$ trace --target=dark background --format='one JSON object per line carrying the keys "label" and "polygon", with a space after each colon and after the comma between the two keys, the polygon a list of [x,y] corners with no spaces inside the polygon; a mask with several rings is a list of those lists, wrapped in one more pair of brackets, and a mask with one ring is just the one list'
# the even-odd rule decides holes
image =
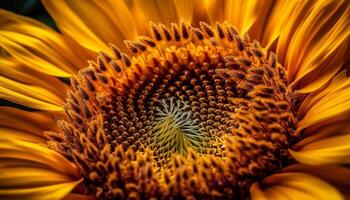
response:
{"label": "dark background", "polygon": [[55,24],[51,17],[48,14],[40,1],[41,0],[1,0],[0,3],[0,8],[17,13],[18,14],[28,16],[43,22],[48,25],[54,28],[56,28]]}
{"label": "dark background", "polygon": [[[46,11],[42,4],[40,0],[0,0],[0,8],[3,9],[22,15],[24,15],[33,18],[42,22],[57,30],[57,28],[53,20]],[[31,109],[23,106],[4,100],[0,98],[0,106],[11,106],[24,109],[27,110],[33,110]]]}

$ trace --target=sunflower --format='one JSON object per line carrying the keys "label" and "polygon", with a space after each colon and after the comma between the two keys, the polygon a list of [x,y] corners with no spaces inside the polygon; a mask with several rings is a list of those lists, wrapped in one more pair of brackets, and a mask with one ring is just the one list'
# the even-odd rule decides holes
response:
{"label": "sunflower", "polygon": [[30,111],[12,107],[0,107],[0,199],[235,199],[271,200],[276,199],[330,199],[334,200],[350,198],[350,152],[350,80],[346,71],[349,66],[350,5],[348,0],[291,1],[277,0],[230,0],[224,1],[174,0],[108,0],[104,1],[42,0],[46,9],[56,22],[59,32],[35,20],[0,9],[0,84],[0,98],[31,108]]}

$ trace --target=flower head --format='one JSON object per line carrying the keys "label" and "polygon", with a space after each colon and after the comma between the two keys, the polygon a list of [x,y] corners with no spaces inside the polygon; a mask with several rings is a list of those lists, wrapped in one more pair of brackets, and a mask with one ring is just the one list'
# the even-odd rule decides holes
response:
{"label": "flower head", "polygon": [[[314,199],[343,199],[350,185],[350,181],[343,178],[350,174],[350,170],[342,165],[350,162],[349,136],[350,80],[346,74],[350,26],[349,22],[350,6],[346,1],[286,2],[224,1],[185,2],[179,1],[114,1],[98,2],[43,1],[44,5],[56,21],[61,33],[56,32],[37,22],[5,11],[1,11],[0,47],[4,50],[0,61],[5,67],[0,76],[2,98],[36,109],[31,111],[2,107],[0,118],[1,129],[4,133],[0,138],[0,196],[5,198],[26,199],[206,199]],[[57,78],[69,77],[69,85]]]}

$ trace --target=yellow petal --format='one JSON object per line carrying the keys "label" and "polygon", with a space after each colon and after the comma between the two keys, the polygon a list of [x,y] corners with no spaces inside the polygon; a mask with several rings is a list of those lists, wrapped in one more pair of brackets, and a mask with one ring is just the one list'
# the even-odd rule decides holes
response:
{"label": "yellow petal", "polygon": [[74,51],[61,35],[43,24],[36,21],[4,10],[0,10],[0,45],[15,58],[26,64],[36,70],[51,75],[64,77],[68,77],[79,69],[81,61]]}
{"label": "yellow petal", "polygon": [[247,32],[252,25],[256,19],[257,15],[258,15],[259,1],[251,0],[244,1],[234,0],[229,0],[225,6],[225,18],[226,18],[228,22],[232,23],[240,32],[240,33],[244,33]]}
{"label": "yellow petal", "polygon": [[335,136],[344,135],[350,133],[349,119],[348,121],[344,121],[329,123],[322,125],[309,128],[303,131],[303,132],[306,137],[293,146],[294,151],[295,150],[299,150],[309,144],[331,136]]}
{"label": "yellow petal", "polygon": [[14,129],[19,130],[31,132],[33,134],[41,134],[42,131],[53,130],[58,130],[58,128],[56,124],[55,116],[53,114],[44,112],[37,112],[39,111],[34,112],[26,111],[15,108],[7,107],[0,107],[0,126]]}
{"label": "yellow petal", "polygon": [[30,97],[19,93],[0,86],[0,98],[10,101],[33,108],[49,111],[62,111],[63,109],[63,107],[59,105],[55,105],[55,104],[40,100],[36,98]]}
{"label": "yellow petal", "polygon": [[[277,50],[276,48],[276,53],[280,63],[284,65],[286,62],[286,56],[289,49],[289,44],[292,39],[293,35],[293,34],[300,25],[307,17],[314,8],[315,4],[315,1],[299,1],[296,5],[294,9],[291,14],[293,20],[287,20],[282,29],[278,41]],[[296,66],[289,68],[290,71],[296,70]]]}
{"label": "yellow petal", "polygon": [[0,91],[0,96],[5,99],[11,101],[30,107],[38,109],[53,111],[61,111],[63,110],[62,106],[66,95],[66,91],[68,88],[68,86],[60,81],[56,78],[47,75],[31,69],[28,67],[11,58],[7,59],[3,58],[0,58],[0,63],[1,67],[0,72],[0,87],[5,88]]}
{"label": "yellow petal", "polygon": [[173,2],[175,6],[177,14],[179,20],[182,20],[188,23],[191,23],[192,21],[194,10],[195,2],[192,0],[173,0]]}
{"label": "yellow petal", "polygon": [[[273,3],[271,3],[271,7],[268,9],[265,8],[262,12],[267,10],[267,14],[262,15],[267,17],[263,20],[259,18],[263,17],[259,16],[257,25],[254,25],[254,26],[251,31],[254,31],[257,27],[255,26],[261,26],[263,27],[262,31],[261,28],[259,31],[262,35],[261,41],[261,45],[264,47],[270,47],[274,41],[278,38],[287,21],[292,20],[290,21],[294,20],[292,13],[296,6],[296,5],[301,2],[298,0],[292,1],[276,0],[278,1],[273,1]],[[269,4],[267,2],[265,6]]]}
{"label": "yellow petal", "polygon": [[63,105],[63,99],[54,94],[50,91],[44,89],[40,87],[34,85],[32,86],[24,84],[19,83],[10,79],[3,77],[0,76],[0,82],[1,86],[6,88],[17,93],[18,93],[48,102],[54,104],[59,105]]}
{"label": "yellow petal", "polygon": [[[297,83],[297,88],[302,88],[294,92],[298,93],[310,93],[315,91],[319,89],[331,80],[340,70],[343,66],[343,63],[335,63],[339,65],[334,65],[333,63],[329,63],[326,67],[316,69],[313,73],[309,73],[311,74],[305,76],[301,79],[299,79],[300,81],[294,83]],[[338,59],[342,59],[343,55]],[[336,52],[340,54],[341,51]],[[333,61],[338,61],[335,59],[333,59]],[[308,81],[310,80],[314,80],[312,82]]]}
{"label": "yellow petal", "polygon": [[250,198],[253,200],[268,200],[266,195],[264,193],[260,188],[258,183],[255,183],[251,186],[250,191]]}
{"label": "yellow petal", "polygon": [[263,182],[264,185],[267,189],[264,190],[265,195],[268,196],[268,199],[281,199],[283,198],[293,200],[298,200],[302,199],[309,200],[326,200],[330,199],[335,200],[342,200],[343,198],[337,189],[332,186],[326,182],[320,179],[310,175],[303,173],[290,173],[285,173],[275,174],[264,179]]}
{"label": "yellow petal", "polygon": [[[275,187],[268,188],[264,191],[266,196],[267,196],[267,199],[272,200],[291,200],[296,199],[294,200],[300,199],[311,200],[312,196],[309,194],[304,193],[295,189],[283,186],[273,186]],[[289,197],[292,195],[294,197]],[[316,200],[315,198],[314,200]],[[289,194],[291,195],[288,195]]]}
{"label": "yellow petal", "polygon": [[3,139],[10,138],[18,140],[22,140],[31,142],[36,143],[45,144],[46,140],[45,135],[44,137],[43,131],[54,130],[52,131],[58,130],[56,123],[55,117],[52,113],[38,112],[39,111],[34,112],[26,111],[14,108],[8,107],[0,107],[0,138]]}
{"label": "yellow petal", "polygon": [[298,118],[302,118],[309,109],[316,103],[321,99],[327,96],[327,95],[347,87],[350,85],[350,79],[347,79],[346,71],[343,71],[340,73],[331,80],[328,85],[325,86],[318,91],[312,93],[307,95],[307,96],[304,100],[298,111]]}
{"label": "yellow petal", "polygon": [[2,127],[0,127],[0,139],[9,138],[13,139],[26,141],[36,143],[45,144],[46,140],[43,135],[39,135],[39,133],[35,134],[32,133],[28,131],[23,131],[10,128]]}
{"label": "yellow petal", "polygon": [[43,88],[48,90],[56,95],[62,99],[66,99],[66,93],[62,91],[68,90],[68,85],[64,83],[57,78],[37,71],[25,65],[12,57],[10,58],[0,58],[0,76],[5,77],[14,81],[28,85],[35,85]]}
{"label": "yellow petal", "polygon": [[315,124],[326,123],[329,121],[335,122],[333,121],[343,119],[348,119],[348,114],[346,114],[350,109],[350,79],[346,77],[346,73],[342,72],[334,78],[330,84],[326,87],[309,95],[304,101],[300,107],[298,111],[298,118],[302,120],[298,124],[298,131],[300,131]]}
{"label": "yellow petal", "polygon": [[[339,50],[344,51],[341,47],[348,37],[350,33],[350,23],[348,19],[350,14],[350,6],[346,1],[334,0],[330,1],[304,1],[301,5],[301,9],[296,9],[301,12],[296,13],[296,20],[290,20],[281,34],[277,49],[277,53],[284,66],[287,67],[288,77],[288,82],[298,81],[305,76],[311,73],[318,68],[327,67],[328,62],[333,62],[336,67],[340,65],[344,60],[334,57],[334,52]],[[309,80],[309,84],[313,81]],[[343,59],[345,55],[343,52]],[[293,83],[295,86],[296,82]]]}
{"label": "yellow petal", "polygon": [[290,166],[289,166],[282,171],[287,172],[301,172],[313,175],[314,176],[321,178],[344,192],[345,192],[349,193],[348,188],[350,188],[350,169],[346,167],[335,165],[328,165],[314,166],[299,164],[295,164]]}
{"label": "yellow petal", "polygon": [[12,160],[16,160],[16,165],[21,167],[21,163],[26,164],[31,163],[42,168],[50,169],[54,171],[69,175],[71,177],[80,177],[76,166],[69,162],[68,160],[58,153],[43,146],[29,142],[11,139],[6,139],[0,138],[0,166],[4,166],[11,165],[15,164]]}
{"label": "yellow petal", "polygon": [[243,34],[249,31],[258,18],[263,18],[260,13],[268,14],[265,12],[271,5],[271,1],[260,0],[262,1],[248,0],[245,1],[235,0],[220,1],[214,0],[209,0],[205,2],[205,3],[210,21],[213,23],[216,21],[222,21],[226,20],[227,21],[237,28],[240,34]]}
{"label": "yellow petal", "polygon": [[15,188],[19,186],[23,188],[31,188],[57,184],[73,180],[68,176],[51,170],[32,167],[0,167],[0,189],[5,187],[10,188]]}
{"label": "yellow petal", "polygon": [[312,165],[317,165],[337,163],[350,163],[350,135],[339,135],[341,136],[330,137],[305,145],[302,149],[298,151],[290,150],[290,152],[293,158],[302,163]]}
{"label": "yellow petal", "polygon": [[203,2],[207,15],[208,19],[211,24],[215,24],[215,22],[220,22],[225,21],[225,12],[221,12],[225,10],[225,5],[226,5],[225,1],[211,0],[204,0]]}
{"label": "yellow petal", "polygon": [[[312,49],[308,51],[307,57],[304,57],[297,74],[293,84],[294,85],[307,75],[312,73],[319,72],[316,70],[325,67],[337,67],[343,65],[344,61],[347,57],[345,56],[349,55],[347,51],[348,45],[348,38],[350,34],[350,24],[349,20],[350,14],[350,8],[349,5],[347,9],[342,16],[327,34],[323,35],[322,39],[325,40],[318,41],[316,46]],[[328,73],[327,71],[323,73]]]}
{"label": "yellow petal", "polygon": [[61,199],[68,195],[71,191],[72,190],[82,181],[73,181],[75,182],[70,182],[52,185],[39,187],[31,188],[7,189],[0,189],[0,197],[5,198],[3,199],[22,200],[46,200]]}
{"label": "yellow petal", "polygon": [[154,0],[150,0],[146,1],[142,0],[136,0],[134,1],[136,9],[143,15],[146,21],[146,24],[148,24],[147,20],[148,21],[152,21],[158,23],[163,23],[167,25],[171,25],[169,24],[173,22],[178,22],[178,17],[176,12],[176,8],[174,4],[173,0],[164,0],[160,1]]}
{"label": "yellow petal", "polygon": [[[92,51],[103,51],[110,52],[108,45],[109,43],[113,43],[121,47],[123,46],[123,40],[125,39],[122,32],[115,23],[114,19],[110,17],[112,10],[119,13],[117,18],[119,19],[128,11],[119,11],[119,9],[125,9],[124,3],[115,3],[107,10],[103,10],[113,1],[95,1],[89,0],[82,3],[78,1],[68,0],[57,1],[43,0],[43,3],[46,9],[55,21],[60,31],[74,40],[79,42],[80,45]],[[123,23],[129,23],[129,26],[133,26],[133,23],[128,21],[128,16],[127,13]],[[124,33],[128,33],[133,32],[132,29],[127,28]],[[121,7],[113,7],[116,5],[124,5]],[[101,4],[107,4],[105,5],[100,5]]]}
{"label": "yellow petal", "polygon": [[29,142],[12,139],[8,139],[0,138],[0,199],[30,199],[34,200],[39,199],[63,199],[75,186],[81,182],[77,168],[61,155],[45,147]]}
{"label": "yellow petal", "polygon": [[50,111],[63,111],[63,99],[52,93],[52,92],[40,87],[33,85],[29,85],[20,83],[4,77],[0,77],[0,97],[7,100],[23,105],[33,108]]}
{"label": "yellow petal", "polygon": [[137,35],[137,31],[135,23],[131,12],[128,6],[125,1],[106,0],[104,1],[94,0],[95,5],[101,8],[113,22],[115,26],[116,26],[123,36],[124,39],[135,39]]}
{"label": "yellow petal", "polygon": [[[316,150],[330,148],[337,148],[341,149],[343,147],[349,148],[346,143],[348,142],[350,138],[350,134],[348,132],[346,135],[342,135],[331,137],[326,138],[309,144],[304,147],[303,146],[303,150]],[[349,144],[350,146],[350,143]]]}

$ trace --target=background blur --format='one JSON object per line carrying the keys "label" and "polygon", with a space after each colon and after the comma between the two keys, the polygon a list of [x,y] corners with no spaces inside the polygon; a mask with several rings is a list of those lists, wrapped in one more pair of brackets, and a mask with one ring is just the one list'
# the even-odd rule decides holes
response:
{"label": "background blur", "polygon": [[43,22],[48,25],[55,28],[55,23],[45,10],[43,6],[40,1],[41,0],[0,0],[0,8],[14,12],[18,14],[19,14],[31,17]]}
{"label": "background blur", "polygon": [[[24,15],[33,18],[42,22],[57,30],[58,31],[54,22],[50,16],[48,14],[42,4],[40,0],[0,0],[0,8],[3,9],[22,15]],[[2,99],[0,99],[0,106],[12,106],[20,108],[27,110],[33,110]]]}

